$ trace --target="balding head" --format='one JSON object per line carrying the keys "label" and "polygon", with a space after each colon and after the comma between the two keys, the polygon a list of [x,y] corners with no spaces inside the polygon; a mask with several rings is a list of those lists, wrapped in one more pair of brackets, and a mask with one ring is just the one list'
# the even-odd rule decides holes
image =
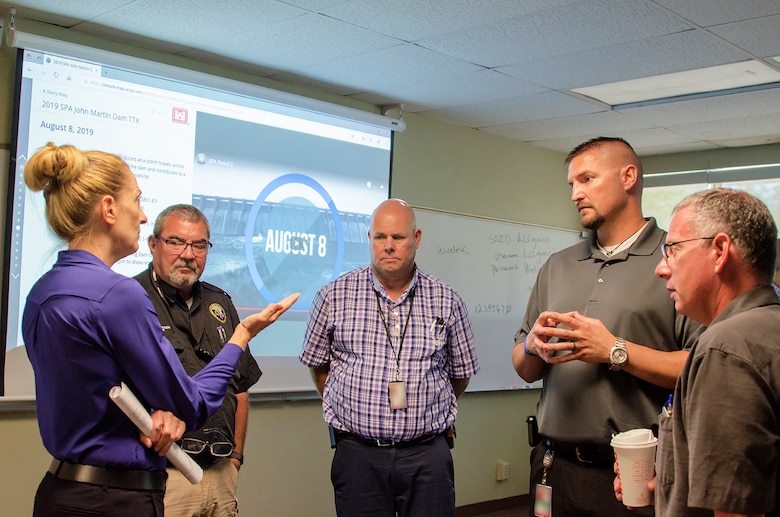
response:
{"label": "balding head", "polygon": [[400,199],[390,199],[381,203],[375,210],[372,216],[370,230],[368,234],[371,245],[371,266],[380,281],[389,292],[405,288],[411,280],[414,270],[415,253],[421,239],[421,232],[416,226],[416,220],[414,212],[406,202]]}
{"label": "balding head", "polygon": [[416,218],[413,210],[404,200],[397,198],[391,198],[379,204],[372,214],[371,223],[373,229],[374,219],[383,213],[391,213],[400,216],[405,216],[409,218],[412,232],[416,227]]}

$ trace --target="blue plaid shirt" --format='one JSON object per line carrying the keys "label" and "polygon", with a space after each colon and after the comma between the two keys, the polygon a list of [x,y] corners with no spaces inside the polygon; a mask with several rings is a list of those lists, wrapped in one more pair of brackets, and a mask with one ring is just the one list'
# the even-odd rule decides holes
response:
{"label": "blue plaid shirt", "polygon": [[[351,432],[366,438],[405,441],[429,434],[442,432],[453,424],[457,415],[457,403],[449,378],[469,378],[479,371],[467,309],[458,293],[440,280],[417,269],[408,289],[393,303],[369,266],[364,266],[342,276],[320,289],[313,302],[304,341],[304,349],[299,358],[307,367],[330,366],[323,394],[323,418],[336,429]],[[388,384],[396,379],[396,362],[398,357],[400,370],[397,377],[406,384],[407,409],[390,409]],[[383,321],[380,310],[384,313],[387,329]]]}

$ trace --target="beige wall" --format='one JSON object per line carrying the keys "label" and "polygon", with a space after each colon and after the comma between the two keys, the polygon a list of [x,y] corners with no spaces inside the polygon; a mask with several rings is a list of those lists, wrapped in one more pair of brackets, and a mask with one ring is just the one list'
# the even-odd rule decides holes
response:
{"label": "beige wall", "polygon": [[721,168],[780,163],[780,144],[768,144],[759,146],[724,149],[676,154],[671,154],[642,157],[645,174],[659,173],[713,169]]}
{"label": "beige wall", "polygon": [[[287,517],[334,516],[332,490],[329,479],[331,452],[319,400],[259,402],[252,403],[244,466],[241,471],[239,490],[241,514],[249,516]],[[467,393],[462,397],[457,425],[458,438],[453,454],[455,462],[457,503],[463,505],[520,495],[528,492],[528,452],[524,419],[532,410],[538,398],[538,391],[483,393]],[[14,516],[30,515],[36,488],[51,459],[41,444],[34,412],[30,411],[0,412],[0,479],[0,499],[3,505],[3,515]],[[510,480],[495,482],[495,467],[498,460],[507,461],[510,466]]]}

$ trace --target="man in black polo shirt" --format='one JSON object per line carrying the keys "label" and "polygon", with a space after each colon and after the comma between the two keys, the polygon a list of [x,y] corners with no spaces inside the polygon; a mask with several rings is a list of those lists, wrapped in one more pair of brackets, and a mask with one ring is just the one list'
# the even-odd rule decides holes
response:
{"label": "man in black polo shirt", "polygon": [[[205,215],[192,205],[173,205],[161,211],[147,244],[154,258],[148,269],[135,277],[148,292],[156,309],[164,333],[175,349],[187,373],[193,375],[200,371],[222,348],[240,321],[230,296],[218,287],[199,280],[205,268],[210,246],[210,228]],[[165,499],[165,516],[218,515],[235,515],[237,511],[236,491],[239,471],[242,462],[248,415],[248,389],[259,379],[261,372],[247,347],[220,409],[208,419],[201,430],[185,434],[181,444],[205,470],[201,485],[193,485],[176,469],[169,465]]]}

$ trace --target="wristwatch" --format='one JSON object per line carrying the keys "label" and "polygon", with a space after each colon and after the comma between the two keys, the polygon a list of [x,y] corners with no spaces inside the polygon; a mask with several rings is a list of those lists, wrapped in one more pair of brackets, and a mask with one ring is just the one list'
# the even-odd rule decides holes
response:
{"label": "wristwatch", "polygon": [[233,451],[229,456],[229,458],[238,460],[239,464],[243,465],[244,456],[241,452]]}
{"label": "wristwatch", "polygon": [[628,354],[625,340],[621,337],[617,337],[615,343],[610,351],[609,360],[610,362],[609,369],[615,371],[621,370],[627,361],[628,359]]}

